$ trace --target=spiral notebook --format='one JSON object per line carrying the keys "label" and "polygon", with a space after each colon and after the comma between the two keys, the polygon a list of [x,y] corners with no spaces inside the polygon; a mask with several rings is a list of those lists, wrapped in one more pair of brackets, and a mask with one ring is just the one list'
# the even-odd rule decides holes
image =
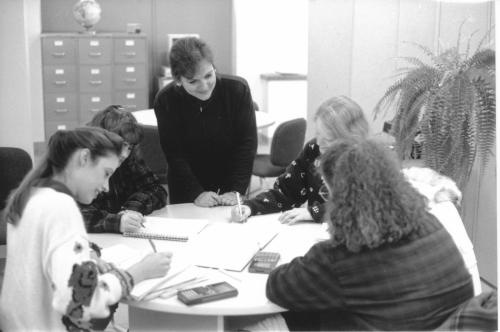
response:
{"label": "spiral notebook", "polygon": [[145,217],[144,228],[139,229],[137,232],[124,232],[123,236],[149,239],[162,240],[187,242],[191,237],[201,232],[208,224],[208,220],[198,219],[162,218],[164,217],[151,217]]}

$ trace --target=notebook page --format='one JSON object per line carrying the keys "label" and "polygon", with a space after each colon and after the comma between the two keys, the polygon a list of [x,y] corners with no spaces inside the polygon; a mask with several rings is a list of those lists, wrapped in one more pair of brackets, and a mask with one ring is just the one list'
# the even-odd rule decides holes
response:
{"label": "notebook page", "polygon": [[187,241],[191,237],[199,233],[208,224],[208,220],[196,219],[185,219],[171,218],[155,217],[145,216],[144,228],[140,228],[137,232],[131,233],[124,233],[124,236],[148,238],[163,240],[182,241]]}

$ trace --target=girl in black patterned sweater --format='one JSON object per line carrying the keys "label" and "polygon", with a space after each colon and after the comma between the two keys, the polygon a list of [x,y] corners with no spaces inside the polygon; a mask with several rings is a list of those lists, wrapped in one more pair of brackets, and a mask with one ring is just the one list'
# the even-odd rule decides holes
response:
{"label": "girl in black patterned sweater", "polygon": [[[284,223],[294,223],[300,221],[309,221],[322,222],[324,211],[324,197],[327,192],[320,175],[316,170],[319,165],[319,157],[336,139],[354,137],[363,138],[367,136],[369,131],[368,123],[360,106],[348,97],[344,96],[338,96],[329,99],[322,103],[314,116],[315,130],[315,138],[307,143],[301,153],[276,180],[273,188],[256,196],[255,198],[243,201],[241,216],[237,207],[233,208],[231,217],[233,221],[243,221],[251,215],[264,214],[285,211],[278,219]],[[301,207],[307,201],[307,207]]]}

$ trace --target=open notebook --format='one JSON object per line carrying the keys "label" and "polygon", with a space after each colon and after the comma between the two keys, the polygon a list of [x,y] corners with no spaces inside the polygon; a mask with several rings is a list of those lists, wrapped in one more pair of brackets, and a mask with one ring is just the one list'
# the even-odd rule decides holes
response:
{"label": "open notebook", "polygon": [[193,259],[193,263],[198,266],[224,269],[235,271],[242,271],[256,253],[267,245],[279,232],[281,226],[278,221],[263,220],[259,221],[251,217],[247,223],[213,223],[207,226],[191,244],[191,248],[196,254]]}
{"label": "open notebook", "polygon": [[[193,273],[192,269],[194,268],[189,257],[185,255],[180,251],[176,251],[172,258],[172,261],[170,269],[166,276],[162,277],[145,280],[135,285],[130,294],[133,299],[138,301],[143,299],[148,296],[151,292],[161,287],[166,287],[173,284],[190,277]],[[106,261],[113,263],[118,267],[122,269],[126,269],[138,262],[152,251],[144,251],[135,249],[123,244],[118,244],[101,250],[102,254],[101,258]]]}
{"label": "open notebook", "polygon": [[124,232],[123,235],[129,237],[134,237],[160,240],[179,241],[186,242],[193,236],[201,232],[208,224],[208,220],[196,219],[184,219],[174,218],[152,217],[148,216],[145,217],[144,228],[139,229],[137,232]]}

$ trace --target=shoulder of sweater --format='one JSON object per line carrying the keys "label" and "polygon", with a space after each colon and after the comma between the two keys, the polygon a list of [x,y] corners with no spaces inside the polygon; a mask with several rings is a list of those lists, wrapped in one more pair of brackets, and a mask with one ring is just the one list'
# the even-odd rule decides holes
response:
{"label": "shoulder of sweater", "polygon": [[61,213],[60,212],[73,214],[74,213],[80,213],[80,211],[76,201],[69,195],[55,190],[51,188],[35,188],[31,195],[31,196],[27,203],[27,207],[34,210],[47,211],[50,213],[55,212]]}
{"label": "shoulder of sweater", "polygon": [[248,82],[243,78],[239,76],[230,75],[224,74],[219,74],[218,77],[223,86],[228,87],[233,87],[239,89],[243,89],[248,88]]}

